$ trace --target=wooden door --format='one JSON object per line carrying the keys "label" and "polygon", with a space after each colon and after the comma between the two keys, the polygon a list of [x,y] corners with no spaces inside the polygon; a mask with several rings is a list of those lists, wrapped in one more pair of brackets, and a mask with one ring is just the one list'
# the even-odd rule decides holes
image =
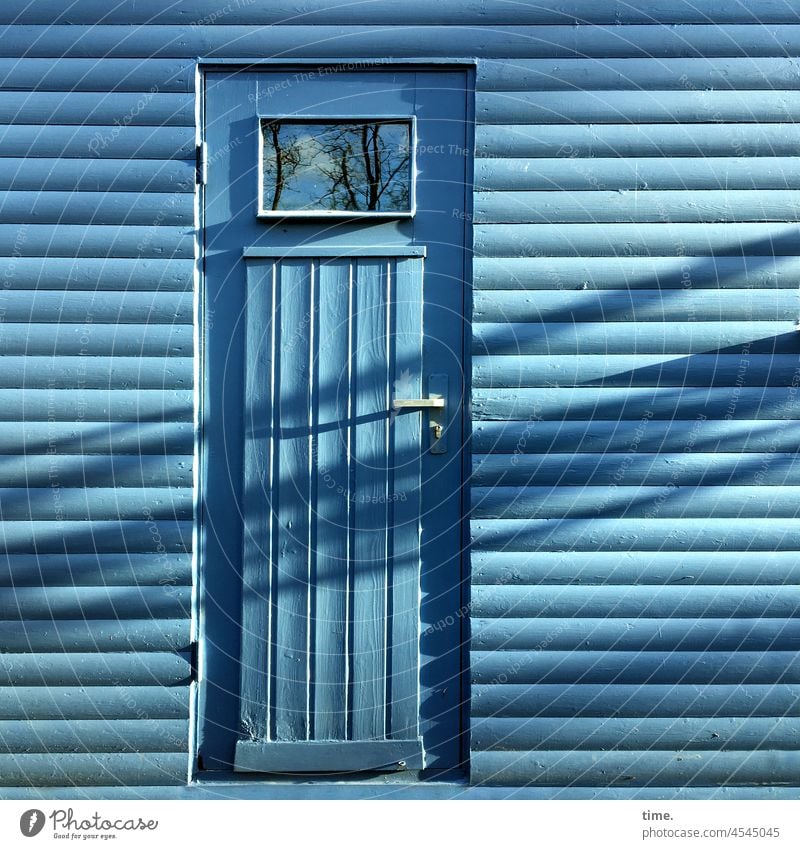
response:
{"label": "wooden door", "polygon": [[[209,75],[206,82],[207,184],[205,190],[205,359],[204,568],[206,683],[201,699],[201,754],[206,767],[262,772],[314,772],[457,767],[461,760],[462,670],[462,423],[465,278],[464,221],[466,167],[464,74],[451,72],[292,74],[267,71]],[[349,144],[347,133],[371,152],[364,171],[384,173],[356,200],[358,160],[350,164],[346,187],[334,163]],[[395,154],[376,154],[381,132],[395,142]],[[419,408],[395,404],[417,400],[444,404]],[[390,184],[387,173],[406,174],[406,185]],[[265,176],[280,157],[283,177]],[[240,661],[235,689],[230,667],[236,654]],[[316,191],[324,212],[308,208]],[[278,127],[287,139],[272,151]]]}

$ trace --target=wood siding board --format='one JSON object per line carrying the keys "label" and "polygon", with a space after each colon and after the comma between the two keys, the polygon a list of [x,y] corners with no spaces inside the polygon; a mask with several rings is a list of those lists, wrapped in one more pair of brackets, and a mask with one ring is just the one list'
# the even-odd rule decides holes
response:
{"label": "wood siding board", "polygon": [[800,437],[800,425],[790,421],[752,420],[662,420],[648,419],[644,429],[641,420],[606,420],[598,419],[583,421],[538,421],[534,430],[527,421],[483,421],[475,423],[471,442],[473,450],[480,454],[508,454],[523,455],[529,453],[586,453],[625,452],[633,443],[644,453],[681,452],[691,436],[697,449],[708,453],[777,452],[792,453]]}
{"label": "wood siding board", "polygon": [[22,24],[7,28],[0,50],[2,57],[111,58],[210,58],[276,56],[288,60],[295,58],[319,58],[321,44],[341,61],[368,56],[396,58],[451,57],[456,43],[462,56],[494,58],[706,58],[745,56],[784,57],[800,53],[800,27],[797,23],[780,25],[753,23],[720,24],[716,22],[678,26],[651,24],[576,26],[571,22],[566,25],[475,26],[465,25],[419,27],[416,21],[409,25],[381,27],[359,26],[340,20],[337,25],[261,27],[249,25],[204,24],[201,19],[195,28],[184,24],[136,27],[117,25]]}
{"label": "wood siding board", "polygon": [[800,489],[793,486],[741,486],[733,485],[677,486],[595,485],[585,487],[563,486],[543,486],[531,483],[521,486],[475,486],[472,491],[472,517],[477,518],[564,518],[602,516],[608,517],[645,518],[654,515],[661,518],[796,518],[800,512]]}
{"label": "wood siding board", "polygon": [[775,785],[795,785],[798,760],[796,752],[780,751],[748,752],[744,758],[739,752],[625,752],[577,752],[568,758],[558,751],[547,753],[491,752],[475,753],[473,763],[473,783],[505,786],[524,785],[563,787],[632,786],[686,787],[691,786],[711,787],[727,784],[761,786],[766,782]]}
{"label": "wood siding board", "polygon": [[789,618],[800,613],[800,601],[793,587],[699,587],[690,585],[686,587],[631,587],[621,591],[619,587],[520,587],[476,586],[473,591],[472,598],[475,615],[482,618],[532,619],[540,615],[547,618],[600,617],[622,618],[637,617],[666,618],[672,613],[688,618]]}
{"label": "wood siding board", "polygon": [[[108,722],[104,720],[66,720],[0,721],[0,755],[16,754],[25,755],[30,754],[103,753],[126,752],[142,754],[145,758],[152,753],[185,753],[188,747],[188,720],[143,719]],[[59,757],[53,757],[54,762],[59,762]]]}
{"label": "wood siding board", "polygon": [[747,754],[760,749],[796,751],[800,730],[796,717],[786,717],[636,718],[558,718],[536,717],[521,722],[516,719],[491,717],[476,719],[471,727],[474,751],[559,751],[563,753],[580,750],[649,751],[657,750],[710,751],[732,751]]}
{"label": "wood siding board", "polygon": [[192,196],[184,193],[107,191],[103,192],[14,191],[0,192],[0,224],[72,224],[95,225],[113,224],[126,225],[148,225],[154,223],[173,226],[192,224],[194,215]]}
{"label": "wood siding board", "polygon": [[743,359],[740,354],[698,354],[677,357],[639,354],[631,357],[615,355],[603,356],[523,356],[497,355],[493,357],[475,356],[473,386],[479,388],[493,387],[510,389],[526,386],[675,386],[686,388],[700,386],[788,386],[797,372],[797,357],[790,354],[754,354]]}
{"label": "wood siding board", "polygon": [[473,358],[473,385],[477,388],[507,388],[545,386],[664,386],[686,387],[709,386],[788,386],[797,372],[797,355],[755,354],[744,356],[740,354],[696,354],[685,356],[633,355],[524,356],[496,355],[491,357],[477,356]]}
{"label": "wood siding board", "polygon": [[[137,620],[114,620],[88,619],[53,621],[41,620],[0,622],[0,645],[7,652],[93,652],[101,648],[105,652],[188,650],[190,640],[190,622],[188,617],[170,620],[165,619],[155,620],[150,617]],[[20,697],[25,704],[26,693],[21,693]]]}
{"label": "wood siding board", "polygon": [[137,719],[143,711],[150,719],[184,719],[188,717],[189,701],[189,687],[142,686],[128,687],[123,686],[61,687],[39,687],[0,688],[0,719],[62,720],[67,712],[70,719]]}
{"label": "wood siding board", "polygon": [[352,595],[354,628],[352,651],[352,734],[354,740],[384,739],[386,732],[386,687],[387,635],[385,630],[388,575],[386,571],[388,544],[388,424],[389,408],[388,389],[393,379],[391,341],[388,331],[392,308],[392,261],[357,260],[355,287],[354,355],[356,364],[355,391],[355,418],[364,421],[356,427],[354,455],[355,461],[354,478],[357,497],[353,513],[355,535],[353,591]]}
{"label": "wood siding board", "polygon": [[163,549],[167,552],[178,553],[191,550],[193,523],[187,520],[145,520],[132,521],[119,519],[114,521],[81,522],[77,521],[5,521],[0,524],[0,553],[5,554],[27,553],[33,548],[42,553],[90,553],[94,551],[103,553],[140,552],[150,552]]}
{"label": "wood siding board", "polygon": [[[612,651],[598,651],[552,652],[545,649],[532,655],[524,652],[475,652],[472,657],[472,681],[476,684],[490,684],[500,682],[512,684],[601,684],[611,686],[619,684],[698,684],[800,684],[800,667],[795,653],[778,651],[721,653],[684,651],[635,653]],[[533,748],[549,748],[545,737]],[[703,739],[689,738],[697,747],[702,746]],[[800,721],[793,717],[792,725]],[[595,748],[590,744],[582,747]]]}
{"label": "wood siding board", "polygon": [[191,554],[172,554],[160,552],[156,555],[145,553],[67,555],[63,554],[44,555],[34,554],[6,555],[0,559],[0,587],[43,586],[187,586],[191,586]]}
{"label": "wood siding board", "polygon": [[146,62],[124,59],[105,58],[102,62],[92,59],[15,58],[0,59],[0,89],[8,91],[91,92],[103,93],[114,92],[149,92],[153,89],[163,93],[189,93],[194,90],[195,66],[193,61],[174,59],[150,59]]}
{"label": "wood siding board", "polygon": [[[715,0],[651,0],[645,8],[635,8],[624,2],[611,2],[599,6],[591,0],[563,0],[557,6],[488,4],[479,0],[458,3],[446,2],[433,7],[421,0],[412,0],[400,7],[388,0],[379,0],[351,15],[364,25],[463,25],[656,24],[687,24],[708,22],[753,24],[753,10]],[[191,9],[164,6],[155,0],[139,1],[135,7],[107,7],[97,0],[85,1],[78,7],[65,9],[55,0],[40,0],[34,8],[20,0],[13,0],[4,11],[0,23],[8,24],[75,25],[95,24],[100,19],[107,25],[133,24],[149,26],[170,24],[188,26],[193,28],[237,24],[284,26],[302,24],[311,26],[340,25],[352,16],[345,10],[331,6],[323,0],[312,0],[301,5],[294,0],[281,0],[265,6],[232,6],[221,11],[216,0],[195,0]],[[764,23],[789,24],[797,21],[797,14],[781,0],[759,0],[757,20]]]}
{"label": "wood siding board", "polygon": [[277,265],[272,261],[247,263],[246,343],[248,354],[245,381],[245,411],[243,513],[244,517],[242,583],[242,629],[244,635],[241,659],[241,694],[240,719],[242,732],[253,738],[265,739],[269,732],[270,678],[271,673],[269,651],[272,562],[272,525],[269,493],[272,482],[272,454],[275,437],[273,399],[274,323],[269,323],[267,333],[261,331],[261,316],[274,314]]}
{"label": "wood siding board", "polygon": [[[791,92],[761,91],[754,97],[751,93],[727,90],[695,91],[688,85],[681,91],[641,92],[637,91],[481,92],[476,93],[476,120],[485,124],[559,124],[712,123],[770,123],[793,122],[796,117],[795,98]],[[2,98],[0,98],[0,118],[2,114]]]}
{"label": "wood siding board", "polygon": [[[0,190],[17,192],[132,193],[193,193],[195,185],[195,161],[175,159],[160,160],[156,159],[94,159],[88,157],[84,159],[7,157],[0,159]],[[788,185],[780,187],[793,188]]]}
{"label": "wood siding board", "polygon": [[[475,289],[563,290],[628,289],[633,300],[636,296],[632,293],[640,289],[660,290],[687,289],[687,278],[693,291],[704,289],[796,289],[796,277],[800,270],[800,258],[789,256],[743,256],[626,257],[547,257],[538,256],[506,258],[479,258],[474,261]],[[671,298],[671,293],[662,292],[662,298]]]}
{"label": "wood siding board", "polygon": [[558,520],[535,519],[525,520],[506,519],[477,520],[472,523],[472,545],[476,550],[599,551],[662,551],[758,551],[793,550],[800,542],[800,521],[795,519],[683,519],[678,526],[656,519],[603,518]]}
{"label": "wood siding board", "polygon": [[[601,619],[585,617],[573,619],[543,618],[528,620],[484,619],[473,617],[472,624],[473,647],[479,651],[537,651],[544,642],[548,650],[571,651],[581,649],[629,651],[633,653],[684,650],[725,652],[748,651],[772,651],[778,646],[783,650],[795,652],[800,644],[800,621],[796,617],[787,619],[732,619],[708,620],[693,618]],[[618,553],[617,558],[623,558],[625,553]]]}
{"label": "wood siding board", "polygon": [[3,157],[24,158],[65,158],[84,159],[183,160],[193,158],[195,146],[195,130],[193,126],[179,127],[153,127],[112,125],[100,126],[88,126],[32,125],[12,123],[0,126],[0,149]]}
{"label": "wood siding board", "polygon": [[309,601],[310,571],[310,476],[311,452],[309,419],[311,380],[311,349],[304,331],[312,315],[312,270],[310,261],[289,259],[280,263],[275,319],[277,323],[275,381],[275,403],[278,407],[279,444],[276,448],[275,475],[277,491],[277,504],[273,517],[277,557],[274,575],[274,597],[275,639],[273,647],[274,717],[273,740],[302,741],[309,739],[309,640],[311,632]]}
{"label": "wood siding board", "polygon": [[155,619],[171,619],[189,615],[190,591],[185,587],[165,586],[156,587],[116,587],[112,588],[92,587],[71,588],[67,587],[41,589],[36,587],[0,588],[0,621],[66,620],[76,619],[82,614],[89,618],[111,619],[115,614],[121,619],[129,618],[140,619],[150,615]]}
{"label": "wood siding board", "polygon": [[[475,195],[475,220],[482,223],[651,223],[666,222],[685,223],[797,221],[800,193],[791,191],[727,190],[708,189],[702,192],[672,191],[603,191],[540,192],[522,191],[482,192]],[[135,206],[131,211],[132,223],[137,223],[136,216],[148,214],[154,204],[142,204],[141,212]],[[4,206],[0,206],[0,215],[5,215]],[[175,209],[176,219],[182,210]],[[98,217],[105,211],[99,207]]]}
{"label": "wood siding board", "polygon": [[[637,192],[632,196],[646,203],[655,193],[666,190],[681,192],[684,198],[689,190],[716,191],[745,191],[788,190],[800,187],[800,169],[795,158],[784,156],[769,156],[729,158],[723,156],[695,157],[617,157],[593,157],[588,165],[581,157],[572,159],[564,157],[477,159],[475,165],[475,187],[480,201],[484,192],[511,192],[512,196],[522,198],[522,192],[597,192],[598,196],[609,197],[608,192]],[[530,200],[533,205],[540,196],[531,193]],[[0,180],[3,174],[2,163],[0,159]],[[130,179],[137,173],[132,168]],[[571,197],[559,194],[558,198]]]}
{"label": "wood siding board", "polygon": [[193,362],[191,358],[136,357],[40,356],[3,356],[0,360],[0,388],[78,389],[169,389],[190,388],[193,383]]}
{"label": "wood siding board", "polygon": [[[481,257],[523,257],[535,250],[538,255],[567,256],[608,256],[629,255],[652,256],[794,256],[798,250],[798,227],[790,223],[668,223],[607,224],[600,228],[593,224],[476,224],[474,228],[475,251]],[[4,226],[0,224],[0,239],[4,233]]]}
{"label": "wood siding board", "polygon": [[19,787],[110,786],[135,786],[139,785],[164,786],[186,784],[188,772],[186,753],[168,753],[100,753],[84,754],[60,753],[54,756],[50,754],[0,755],[0,782],[2,786]]}
{"label": "wood siding board", "polygon": [[800,573],[800,565],[792,552],[661,552],[485,552],[475,552],[472,561],[472,585],[557,585],[648,586],[675,585],[777,586],[797,584]]}
{"label": "wood siding board", "polygon": [[[651,59],[608,59],[602,62],[589,58],[577,58],[555,62],[547,59],[485,60],[479,63],[476,76],[476,86],[479,90],[496,92],[622,90],[649,91],[680,90],[724,90],[747,91],[794,89],[800,87],[800,72],[794,59],[789,57],[764,58],[743,56],[732,58],[715,58]],[[759,19],[763,8],[759,3]],[[648,3],[648,13],[654,4]]]}
{"label": "wood siding board", "polygon": [[350,384],[350,299],[354,262],[344,259],[318,261],[318,332],[314,355],[318,389],[314,414],[317,508],[314,513],[316,548],[315,653],[314,710],[316,740],[346,740],[348,730],[348,656],[349,652],[348,601],[350,588],[349,561],[349,530],[350,520],[348,438],[351,431],[348,403]]}
{"label": "wood siding board", "polygon": [[601,157],[702,157],[791,156],[797,147],[800,128],[790,123],[726,124],[656,124],[554,125],[528,125],[519,123],[502,125],[480,124],[476,126],[475,146],[477,158],[499,158],[560,157],[567,159]]}
{"label": "wood siding board", "polygon": [[57,654],[27,653],[3,653],[0,657],[0,686],[84,686],[125,685],[164,686],[187,685],[191,678],[191,663],[187,653],[157,652],[140,653],[126,652],[117,654],[85,653],[75,653]]}
{"label": "wood siding board", "polygon": [[151,422],[191,422],[193,417],[193,403],[191,391],[182,390],[117,390],[83,389],[78,392],[73,390],[11,389],[0,389],[0,422],[41,421],[72,422],[81,420],[89,422],[126,422],[130,423]]}
{"label": "wood siding board", "polygon": [[3,483],[8,487],[20,487],[18,495],[23,495],[27,488],[50,486],[56,477],[59,486],[64,488],[77,487],[134,487],[138,489],[152,487],[182,487],[191,488],[193,458],[189,456],[171,455],[109,455],[58,455],[46,454],[28,456],[0,455],[0,462],[3,468]]}
{"label": "wood siding board", "polygon": [[800,689],[797,685],[777,684],[763,685],[684,684],[668,685],[638,683],[634,685],[619,684],[612,687],[590,684],[552,685],[542,684],[535,687],[513,684],[473,684],[472,689],[473,714],[478,717],[528,717],[532,716],[561,717],[597,717],[618,716],[623,717],[674,716],[690,717],[739,716],[777,717],[794,714]]}
{"label": "wood siding board", "polygon": [[22,322],[26,324],[51,323],[77,323],[87,328],[86,335],[90,336],[94,324],[124,325],[129,324],[145,324],[192,325],[193,315],[192,292],[128,291],[103,293],[76,291],[65,297],[63,292],[48,290],[39,291],[23,289],[15,292],[4,290],[0,296],[0,307],[5,308],[5,321],[9,323]]}
{"label": "wood siding board", "polygon": [[155,220],[148,225],[94,225],[90,227],[77,224],[0,224],[0,256],[11,257],[34,257],[161,258],[189,259],[194,256],[194,232],[192,227],[180,226],[160,226]]}
{"label": "wood siding board", "polygon": [[4,323],[0,337],[0,353],[5,359],[19,356],[49,358],[54,365],[63,357],[102,357],[110,370],[114,367],[109,358],[128,357],[159,358],[165,371],[174,366],[181,368],[181,361],[171,363],[172,358],[185,358],[190,364],[193,353],[193,327],[187,324],[93,324],[88,334],[86,325],[75,323],[20,323]]}
{"label": "wood siding board", "polygon": [[[115,291],[134,292],[140,291],[177,292],[188,292],[192,291],[194,263],[193,259],[134,258],[130,259],[102,258],[74,258],[70,259],[53,257],[27,258],[12,256],[0,258],[0,275],[11,291],[26,290],[70,292],[84,290],[93,292],[96,298],[100,297],[99,293]],[[80,322],[82,327],[86,317],[85,313]]]}
{"label": "wood siding board", "polygon": [[495,357],[512,356],[526,357],[529,364],[536,363],[530,355],[541,355],[544,362],[555,362],[555,355],[563,355],[565,365],[579,359],[586,363],[591,355],[603,356],[610,363],[618,355],[631,355],[630,363],[642,356],[647,363],[648,355],[659,356],[665,364],[680,362],[690,371],[690,359],[670,356],[678,354],[705,357],[708,364],[710,357],[718,357],[722,366],[728,359],[755,356],[773,355],[780,358],[797,355],[797,326],[789,319],[775,322],[755,320],[641,322],[615,321],[613,316],[607,321],[549,321],[545,315],[541,320],[528,322],[504,321],[474,323],[472,353],[486,363],[493,362]]}
{"label": "wood siding board", "polygon": [[157,90],[142,93],[134,92],[109,92],[99,95],[93,92],[49,92],[45,91],[23,92],[3,90],[0,86],[0,124],[50,125],[65,126],[77,125],[82,127],[93,126],[194,126],[194,98],[185,94],[162,93]]}
{"label": "wood siding board", "polygon": [[[396,415],[389,428],[393,429],[394,449],[393,461],[392,542],[389,648],[390,656],[390,715],[389,730],[393,738],[412,739],[419,735],[419,627],[417,623],[420,598],[420,564],[421,468],[419,458],[419,434],[422,427],[424,441],[426,435],[421,413]],[[408,393],[406,397],[424,397],[422,351],[423,260],[397,260],[394,287],[396,303],[394,336],[395,356],[393,383],[394,391]]]}
{"label": "wood siding board", "polygon": [[[491,390],[473,389],[473,415],[478,420],[581,420],[599,419],[608,421],[621,420],[641,421],[646,416],[653,420],[695,420],[702,416],[712,420],[724,419],[732,400],[731,387],[651,388],[633,387],[629,388],[527,388],[512,390],[497,389]],[[737,416],[744,420],[759,420],[786,421],[800,418],[800,412],[785,387],[750,388],[744,386],[737,394]]]}

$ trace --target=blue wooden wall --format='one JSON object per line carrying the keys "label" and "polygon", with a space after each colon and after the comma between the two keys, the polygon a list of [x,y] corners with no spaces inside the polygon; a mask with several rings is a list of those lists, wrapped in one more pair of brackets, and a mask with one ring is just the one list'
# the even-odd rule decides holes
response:
{"label": "blue wooden wall", "polygon": [[174,4],[6,0],[0,11],[0,459],[7,473],[0,478],[0,785],[183,783],[187,776],[192,511],[195,57],[478,57],[475,199],[472,779],[477,783],[598,786],[798,783],[800,760],[798,574],[798,271],[800,19],[783,0],[655,0],[631,3],[373,2],[347,10],[318,0],[221,4],[216,0]]}
{"label": "blue wooden wall", "polygon": [[[169,784],[185,782],[188,775],[193,442],[194,66],[184,60],[13,59],[26,51],[21,45],[0,60],[0,317],[0,652],[0,785]],[[22,29],[10,26],[0,37],[6,47]]]}
{"label": "blue wooden wall", "polygon": [[473,392],[472,780],[501,785],[645,786],[797,784],[800,762],[798,576],[798,417],[798,162],[795,143],[799,78],[791,60],[743,39],[734,51],[757,54],[746,58],[696,58],[707,42],[687,26],[684,47],[656,59],[640,57],[632,37],[629,57],[545,59],[482,62],[478,70]]}

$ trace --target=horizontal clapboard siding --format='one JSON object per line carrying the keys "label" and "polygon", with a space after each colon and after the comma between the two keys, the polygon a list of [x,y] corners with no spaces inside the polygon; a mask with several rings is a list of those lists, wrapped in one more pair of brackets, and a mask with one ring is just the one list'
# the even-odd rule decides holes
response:
{"label": "horizontal clapboard siding", "polygon": [[103,192],[9,191],[4,194],[0,203],[0,223],[33,224],[145,224],[156,221],[165,225],[191,224],[193,220],[193,205],[191,195],[171,193],[107,191]]}
{"label": "horizontal clapboard siding", "polygon": [[[793,502],[798,409],[793,372],[800,250],[796,216],[800,19],[785,0],[758,0],[754,7],[714,0],[547,4],[375,2],[351,10],[319,0],[220,5],[210,0],[175,5],[9,0],[0,10],[0,382],[0,460],[8,469],[0,490],[5,550],[0,551],[0,778],[3,785],[164,784],[187,780],[191,539],[193,207],[195,57],[477,57],[475,216],[473,653],[472,780],[479,783],[590,786],[798,784],[797,663],[800,627],[789,588],[800,580]],[[47,476],[50,458],[58,459],[59,485],[53,491]],[[70,358],[97,359],[84,373]],[[57,388],[41,384],[52,365]],[[19,615],[20,602],[43,618]]]}
{"label": "horizontal clapboard siding", "polygon": [[193,509],[193,342],[195,65],[185,60],[67,59],[55,61],[25,57],[0,61],[0,428],[0,785],[183,784],[188,774],[190,688],[193,676],[190,640]]}
{"label": "horizontal clapboard siding", "polygon": [[[195,183],[195,165],[194,161],[146,159],[133,160],[123,159],[71,159],[8,157],[0,159],[0,190],[18,192],[53,192],[120,193],[111,196],[118,202],[125,199],[122,193],[161,193],[162,205],[166,206],[166,198],[174,198],[175,205],[186,204],[185,197],[175,197],[175,192],[192,193]],[[14,194],[5,197],[6,203],[20,203],[19,195]],[[49,196],[42,199],[48,203],[53,200]]]}
{"label": "horizontal clapboard siding", "polygon": [[[696,12],[688,26],[648,23],[575,25],[574,21],[558,24],[480,25],[464,24],[460,8],[447,3],[458,20],[454,25],[433,24],[421,27],[417,18],[397,25],[379,26],[364,24],[355,9],[350,13],[342,9],[336,24],[303,25],[296,21],[272,28],[207,20],[202,16],[178,23],[141,26],[77,24],[28,23],[24,14],[6,33],[0,46],[0,58],[23,56],[30,58],[192,58],[198,56],[213,58],[275,56],[285,59],[305,58],[319,59],[322,52],[341,60],[366,57],[417,58],[458,56],[515,59],[592,57],[598,59],[631,58],[649,59],[674,58],[785,57],[800,54],[800,22],[785,7],[781,24],[736,21],[732,23],[698,21]],[[686,11],[691,4],[683,1],[677,5]],[[423,4],[414,2],[409,8],[417,9]]]}
{"label": "horizontal clapboard siding", "polygon": [[[22,91],[65,92],[96,92],[106,96],[109,92],[188,93],[193,92],[195,71],[194,62],[172,59],[163,60],[151,59],[146,62],[105,58],[100,62],[95,59],[38,59],[25,57],[0,60],[0,86],[5,92]],[[19,23],[16,19],[4,23]]]}
{"label": "horizontal clapboard siding", "polygon": [[[798,101],[792,92],[762,91],[754,98],[750,92],[724,91],[671,91],[647,92],[611,90],[607,91],[529,92],[478,92],[476,105],[477,119],[486,124],[598,124],[658,123],[681,124],[719,122],[779,122],[796,120]],[[0,98],[0,117],[3,113],[3,102]]]}
{"label": "horizontal clapboard siding", "polygon": [[4,282],[4,290],[55,290],[61,292],[87,290],[93,292],[118,291],[131,292],[135,291],[186,292],[192,290],[194,265],[193,259],[134,258],[130,259],[115,259],[103,257],[74,258],[70,259],[47,256],[39,258],[26,258],[13,254],[9,256],[0,256],[0,273]]}
{"label": "horizontal clapboard siding", "polygon": [[681,750],[669,752],[576,751],[567,756],[562,751],[540,752],[473,752],[473,770],[486,778],[488,784],[509,785],[607,787],[712,787],[730,784],[730,775],[736,775],[736,785],[764,785],[764,776],[769,775],[769,785],[797,785],[797,751],[769,750],[765,751],[699,752]]}
{"label": "horizontal clapboard siding", "polygon": [[688,583],[699,586],[741,585],[745,586],[798,584],[800,576],[800,562],[792,552],[760,552],[744,551],[733,554],[701,552],[680,553],[668,551],[642,553],[635,551],[618,553],[477,551],[473,557],[472,585],[519,585],[524,587],[535,584],[548,585],[660,585]]}
{"label": "horizontal clapboard siding", "polygon": [[[722,156],[698,157],[678,157],[664,161],[656,158],[636,157],[614,157],[610,156],[593,158],[590,169],[580,160],[552,158],[512,158],[480,159],[475,162],[475,187],[482,192],[518,192],[513,198],[518,204],[526,200],[525,192],[532,192],[526,198],[531,209],[538,201],[557,200],[573,204],[570,196],[549,197],[536,193],[569,190],[580,192],[597,192],[599,197],[609,199],[612,193],[639,191],[638,195],[622,195],[617,199],[622,203],[636,200],[648,204],[650,195],[641,196],[645,190],[663,190],[682,191],[696,189],[707,191],[776,190],[796,189],[800,184],[800,165],[795,158],[784,156],[757,158],[728,159]],[[482,204],[492,199],[479,194],[475,199]],[[593,199],[588,195],[577,195],[588,204]]]}
{"label": "horizontal clapboard siding", "polygon": [[103,126],[63,126],[51,124],[38,125],[12,124],[0,125],[0,148],[3,157],[55,158],[60,157],[85,161],[97,159],[168,160],[185,160],[193,157],[195,146],[195,128],[188,126],[132,126],[124,124],[114,124]]}
{"label": "horizontal clapboard siding", "polygon": [[[701,256],[664,257],[654,256],[637,257],[623,256],[601,257],[554,257],[538,255],[527,257],[477,258],[474,263],[474,278],[479,291],[487,289],[525,289],[562,291],[596,289],[681,289],[689,292],[701,289],[795,289],[797,275],[800,271],[800,261],[797,257],[760,255],[716,256],[711,261]],[[727,323],[718,331],[723,333]]]}
{"label": "horizontal clapboard siding", "polygon": [[114,92],[99,96],[92,92],[21,92],[0,90],[0,124],[14,123],[32,125],[49,124],[61,126],[79,125],[142,126],[192,126],[194,122],[194,100],[183,94],[161,93],[156,90],[142,93],[136,92]]}
{"label": "horizontal clapboard siding", "polygon": [[[389,0],[375,0],[362,10],[358,10],[358,19],[366,24],[417,25],[448,24],[560,24],[705,23],[711,20],[721,23],[753,23],[753,8],[727,4],[721,0],[695,0],[691,3],[662,0],[652,0],[640,8],[618,1],[598,5],[592,0],[569,0],[556,4],[510,5],[472,0],[460,4],[444,3],[432,5],[421,0],[411,0],[399,7]],[[282,0],[254,7],[231,4],[221,9],[215,0],[195,0],[190,8],[165,6],[156,0],[136,3],[135,7],[110,8],[97,0],[66,9],[55,0],[40,0],[32,10],[23,0],[13,0],[4,8],[0,23],[61,24],[92,24],[100,20],[108,24],[180,24],[195,27],[216,24],[286,25],[301,22],[315,25],[340,24],[348,19],[342,11],[323,0],[299,3],[294,0]],[[792,23],[797,21],[797,13],[783,0],[758,0],[758,21],[774,23]]]}
{"label": "horizontal clapboard siding", "polygon": [[[678,222],[768,221],[794,221],[798,219],[798,201],[800,193],[792,191],[723,191],[709,190],[690,194],[686,191],[608,192],[598,191],[549,192],[515,191],[484,193],[477,195],[475,201],[475,220],[484,223],[524,223],[537,222],[580,223],[589,222],[606,223],[657,222],[664,219]],[[17,208],[28,211],[26,193],[13,197]],[[113,216],[115,210],[98,207],[98,216]],[[155,196],[148,206],[144,206],[140,214],[144,214],[159,202]],[[47,216],[47,205],[41,209],[27,214]],[[139,211],[135,206],[130,212],[134,219]],[[172,213],[177,217],[180,213],[179,209]]]}
{"label": "horizontal clapboard siding", "polygon": [[[702,90],[791,90],[800,88],[800,70],[792,58],[703,58],[663,59],[655,63],[648,59],[608,59],[600,63],[594,59],[575,59],[568,62],[537,59],[487,60],[480,63],[477,72],[477,81],[481,92],[570,91],[684,91],[688,89]],[[763,3],[759,3],[758,14],[763,23]],[[654,3],[647,3],[648,15]]]}
{"label": "horizontal clapboard siding", "polygon": [[601,48],[598,40],[588,58],[486,60],[478,64],[474,223],[472,559],[472,779],[478,783],[544,786],[798,784],[800,680],[794,654],[800,638],[798,582],[797,397],[800,375],[798,257],[795,92],[800,81],[794,58],[772,58],[754,41],[750,57],[708,58],[648,58]]}
{"label": "horizontal clapboard siding", "polygon": [[188,553],[171,554],[167,552],[149,553],[105,553],[100,557],[96,552],[68,555],[63,553],[47,555],[26,554],[6,555],[0,559],[0,587],[99,586],[108,587],[191,586],[191,559]]}
{"label": "horizontal clapboard siding", "polygon": [[[520,123],[477,125],[475,142],[476,154],[479,158],[553,158],[629,157],[644,158],[681,157],[791,156],[797,149],[800,130],[795,124],[765,123],[737,125],[734,130],[730,125],[709,123],[676,124],[619,123],[584,126],[576,124],[526,124]],[[664,168],[668,170],[672,166],[665,163]]]}

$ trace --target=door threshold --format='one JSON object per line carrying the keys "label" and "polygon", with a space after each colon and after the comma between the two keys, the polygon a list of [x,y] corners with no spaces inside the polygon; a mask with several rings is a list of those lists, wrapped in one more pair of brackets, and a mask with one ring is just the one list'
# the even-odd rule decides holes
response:
{"label": "door threshold", "polygon": [[364,785],[393,786],[412,786],[421,787],[437,785],[467,786],[469,777],[464,769],[428,769],[385,772],[333,773],[250,773],[219,771],[198,773],[192,782],[193,786],[204,787],[211,785],[283,786],[306,785],[360,786]]}

